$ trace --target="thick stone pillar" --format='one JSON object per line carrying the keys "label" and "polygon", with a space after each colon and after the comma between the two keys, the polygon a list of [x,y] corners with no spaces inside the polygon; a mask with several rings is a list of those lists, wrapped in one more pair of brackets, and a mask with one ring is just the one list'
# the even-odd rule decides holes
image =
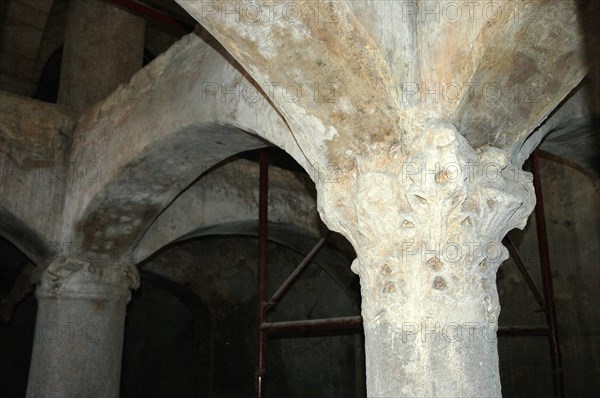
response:
{"label": "thick stone pillar", "polygon": [[357,159],[356,168],[347,173],[339,173],[340,179],[335,183],[321,183],[318,188],[321,215],[329,226],[349,238],[358,253],[352,269],[360,275],[365,339],[368,397],[501,397],[496,336],[499,307],[495,281],[496,271],[508,254],[500,241],[510,229],[524,226],[535,201],[530,175],[508,164],[506,153],[494,148],[472,149],[451,124],[431,122],[417,141],[404,146],[396,145],[384,153]]}
{"label": "thick stone pillar", "polygon": [[[126,11],[99,0],[71,0],[65,37],[58,102],[79,112],[98,101],[104,98],[120,84],[128,81],[142,66],[145,35],[145,20]],[[136,97],[135,87],[131,87],[131,92],[122,101],[131,101]]]}
{"label": "thick stone pillar", "polygon": [[119,391],[125,312],[126,305],[130,298],[130,288],[139,286],[139,279],[136,268],[132,266],[97,267],[86,263],[61,259],[52,263],[44,273],[36,291],[38,306],[35,335],[28,384],[27,397],[36,397],[118,397]]}

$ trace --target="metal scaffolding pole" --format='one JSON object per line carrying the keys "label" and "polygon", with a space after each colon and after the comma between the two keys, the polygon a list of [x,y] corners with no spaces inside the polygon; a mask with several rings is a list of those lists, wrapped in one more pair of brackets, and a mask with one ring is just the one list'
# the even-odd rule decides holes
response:
{"label": "metal scaffolding pole", "polygon": [[537,202],[535,209],[536,226],[541,272],[542,278],[546,320],[550,331],[549,336],[549,345],[552,364],[554,394],[555,398],[560,398],[564,397],[564,388],[560,347],[558,333],[558,328],[555,309],[552,276],[550,265],[549,252],[542,188],[537,150],[530,156],[531,168],[534,177],[533,181]]}
{"label": "metal scaffolding pole", "polygon": [[266,352],[266,335],[263,331],[262,326],[265,320],[266,290],[267,266],[267,245],[268,223],[268,166],[269,161],[267,151],[262,151],[259,157],[259,167],[260,171],[259,180],[259,253],[258,276],[258,289],[257,296],[258,300],[257,313],[257,358],[255,379],[256,393],[257,398],[262,398],[265,396],[264,391],[264,380],[266,372],[265,360]]}
{"label": "metal scaffolding pole", "polygon": [[265,313],[274,308],[285,295],[289,289],[295,282],[299,276],[306,267],[312,260],[316,255],[320,249],[325,243],[327,239],[327,235],[326,237],[321,238],[313,248],[306,256],[296,268],[281,285],[279,289],[278,289],[264,306]]}
{"label": "metal scaffolding pole", "polygon": [[111,3],[143,17],[148,18],[162,24],[174,27],[187,33],[194,31],[194,26],[176,17],[150,7],[142,3],[131,0],[103,0],[106,2]]}
{"label": "metal scaffolding pole", "polygon": [[[362,331],[363,325],[361,316],[318,319],[294,321],[276,322],[275,323],[265,322],[262,327],[265,332],[273,335],[297,332],[316,331],[343,331],[347,330]],[[538,326],[515,326],[499,327],[497,334],[502,337],[533,336],[548,336],[550,332],[548,327],[544,325]]]}
{"label": "metal scaffolding pole", "polygon": [[508,235],[502,240],[509,252],[511,257],[517,266],[534,297],[542,309],[546,308],[545,307],[545,303],[543,298],[527,269],[516,247]]}

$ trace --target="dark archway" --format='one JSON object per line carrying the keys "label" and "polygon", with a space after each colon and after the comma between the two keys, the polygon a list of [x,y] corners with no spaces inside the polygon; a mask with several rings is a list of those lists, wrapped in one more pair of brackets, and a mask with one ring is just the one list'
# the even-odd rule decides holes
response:
{"label": "dark archway", "polygon": [[143,397],[208,397],[208,389],[210,346],[212,327],[212,320],[207,308],[199,298],[183,286],[147,272],[141,272],[141,287],[133,292],[131,301],[128,306],[125,330],[120,396],[124,398]]}
{"label": "dark archway", "polygon": [[[256,348],[256,279],[257,253],[256,222],[249,221],[206,228],[166,247],[140,265],[141,270],[157,274],[195,292],[208,307],[213,316],[215,328],[211,364],[211,397],[226,398],[252,396],[254,387],[254,367]],[[364,392],[364,363],[362,335],[324,336],[305,334],[271,339],[267,351],[269,379],[268,387],[270,396],[303,397],[307,396],[328,398],[332,396],[361,397]],[[295,320],[357,315],[360,301],[357,277],[349,270],[350,260],[331,246],[326,245],[292,288],[272,315],[271,321]],[[316,239],[284,225],[271,224],[269,244],[270,272],[269,290],[271,294],[296,266],[315,243]]]}
{"label": "dark archway", "polygon": [[37,303],[33,294],[34,287],[31,281],[31,275],[35,268],[32,262],[27,256],[8,240],[0,235],[0,350],[3,359],[0,364],[0,389],[3,397],[25,397],[34,334]]}

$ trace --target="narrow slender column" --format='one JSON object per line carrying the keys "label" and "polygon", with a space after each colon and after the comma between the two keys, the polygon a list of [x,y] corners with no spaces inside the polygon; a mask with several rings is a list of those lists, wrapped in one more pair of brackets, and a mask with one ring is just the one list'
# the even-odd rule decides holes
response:
{"label": "narrow slender column", "polygon": [[451,124],[431,121],[416,141],[404,146],[397,144],[384,153],[357,159],[356,168],[340,175],[338,183],[321,183],[318,189],[321,214],[329,226],[347,236],[356,249],[357,257],[351,268],[360,275],[367,370],[368,397],[501,397],[496,336],[499,307],[495,281],[496,270],[509,253],[500,242],[510,229],[524,226],[535,202],[530,175],[508,164],[507,155],[495,148],[472,149]]}
{"label": "narrow slender column", "polygon": [[[145,35],[145,20],[114,6],[98,0],[70,0],[62,64],[61,77],[58,102],[79,112],[105,97],[115,89],[119,84],[127,82],[142,66]],[[117,100],[124,101],[134,101],[137,97],[136,87],[130,87],[129,92]]]}
{"label": "narrow slender column", "polygon": [[99,398],[118,397],[121,365],[125,312],[126,305],[130,298],[130,288],[140,285],[137,270],[132,266],[97,267],[84,262],[59,259],[51,264],[44,273],[36,291],[38,306],[35,335],[28,384],[27,397],[90,397]]}

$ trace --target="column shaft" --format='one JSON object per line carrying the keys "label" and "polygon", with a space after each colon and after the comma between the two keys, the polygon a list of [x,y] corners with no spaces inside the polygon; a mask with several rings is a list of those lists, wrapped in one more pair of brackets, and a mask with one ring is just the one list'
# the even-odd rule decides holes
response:
{"label": "column shaft", "polygon": [[134,268],[128,267],[101,268],[79,263],[60,262],[51,264],[44,274],[41,282],[36,291],[38,302],[38,311],[27,393],[27,397],[91,397],[95,398],[110,397],[118,397],[119,392],[125,313],[125,309],[130,296],[129,287],[137,284],[137,275]]}
{"label": "column shaft", "polygon": [[[139,17],[99,0],[71,0],[65,38],[58,102],[79,112],[98,101],[104,98],[120,84],[128,81],[142,66],[145,35],[145,21]],[[120,100],[132,100],[135,96],[135,88],[131,87],[131,95]]]}

